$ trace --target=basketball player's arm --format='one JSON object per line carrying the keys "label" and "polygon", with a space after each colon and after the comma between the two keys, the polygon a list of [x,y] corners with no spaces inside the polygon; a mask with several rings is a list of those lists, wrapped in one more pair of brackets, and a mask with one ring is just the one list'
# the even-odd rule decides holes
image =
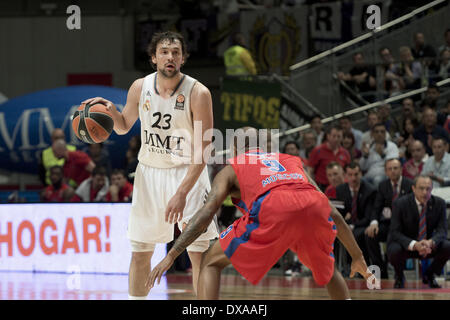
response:
{"label": "basketball player's arm", "polygon": [[[355,239],[351,230],[339,212],[331,202],[328,203],[332,209],[330,215],[336,225],[337,229],[337,237],[342,243],[352,258],[352,262],[350,278],[354,276],[357,271],[359,273],[367,280],[372,274],[368,272],[368,268],[361,250],[358,245]],[[305,170],[305,174],[310,182],[319,192],[322,192],[318,186],[313,179],[312,179]]]}
{"label": "basketball player's arm", "polygon": [[81,103],[91,103],[89,104],[103,103],[111,113],[112,117],[114,121],[114,125],[113,130],[119,135],[123,135],[127,133],[132,127],[138,118],[139,116],[139,103],[144,77],[139,79],[135,80],[128,91],[126,104],[122,111],[123,112],[119,112],[116,107],[112,102],[101,97],[91,98],[84,101]]}
{"label": "basketball player's arm", "polygon": [[[177,190],[176,194],[171,198],[167,206],[165,214],[166,222],[173,223],[181,220],[183,216],[183,212],[186,202],[186,196],[195,184],[206,165],[208,158],[203,158],[209,153],[204,150],[211,145],[212,137],[213,120],[212,105],[212,100],[210,92],[205,86],[198,82],[192,88],[191,99],[191,104],[192,118],[194,122],[194,134],[193,141],[194,147],[192,161],[185,176]],[[200,132],[198,129],[200,125]]]}
{"label": "basketball player's arm", "polygon": [[228,165],[217,174],[213,181],[211,190],[203,207],[194,215],[175,242],[175,243],[164,259],[152,270],[146,282],[146,286],[152,288],[156,279],[158,279],[158,285],[160,282],[160,278],[172,265],[177,257],[191,244],[206,230],[213,219],[216,212],[217,212],[228,195],[232,192],[233,188],[236,184],[236,176],[232,167]]}

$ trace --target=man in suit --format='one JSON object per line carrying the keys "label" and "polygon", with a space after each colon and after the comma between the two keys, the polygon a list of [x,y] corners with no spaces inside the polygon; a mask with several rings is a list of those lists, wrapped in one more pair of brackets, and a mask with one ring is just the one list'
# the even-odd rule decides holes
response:
{"label": "man in suit", "polygon": [[440,288],[435,279],[435,274],[440,274],[442,269],[450,256],[450,243],[447,239],[446,205],[444,200],[438,197],[431,195],[432,185],[432,181],[430,177],[424,175],[420,175],[415,179],[412,187],[413,193],[408,194],[394,201],[390,229],[388,237],[388,246],[387,250],[389,262],[394,266],[395,272],[395,281],[394,288],[404,288],[405,279],[403,273],[406,259],[411,258],[428,259],[433,257],[433,261],[428,267],[423,280],[432,288]]}
{"label": "man in suit", "polygon": [[399,197],[412,192],[413,181],[412,180],[402,176],[402,168],[401,163],[397,158],[386,160],[385,165],[385,173],[388,178],[380,182],[376,196],[372,212],[370,225],[365,229],[366,242],[371,264],[378,265],[381,269],[381,276],[384,280],[388,278],[387,267],[387,261],[383,261],[380,248],[380,242],[386,242],[388,235],[392,212],[392,203]]}
{"label": "man in suit", "polygon": [[370,213],[373,209],[373,204],[375,199],[376,193],[375,187],[362,178],[362,171],[358,162],[354,161],[345,166],[345,174],[347,182],[336,187],[336,199],[344,202],[344,211],[340,210],[353,233],[356,240],[363,253],[366,260],[369,258],[365,240],[365,231],[370,221]]}
{"label": "man in suit", "polygon": [[327,178],[329,182],[329,186],[325,189],[325,195],[330,199],[336,199],[336,187],[345,182],[344,171],[341,165],[337,162],[332,161],[334,162],[331,162],[327,165],[326,170]]}

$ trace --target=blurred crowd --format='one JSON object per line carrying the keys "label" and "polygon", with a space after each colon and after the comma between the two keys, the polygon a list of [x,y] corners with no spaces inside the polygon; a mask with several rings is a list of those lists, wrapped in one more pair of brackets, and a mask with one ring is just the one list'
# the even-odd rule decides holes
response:
{"label": "blurred crowd", "polygon": [[[408,219],[412,219],[414,210],[424,213],[425,209],[414,209],[414,199],[427,196],[419,193],[419,187],[425,188],[426,192],[450,186],[450,156],[449,152],[450,134],[450,99],[441,104],[439,88],[431,84],[420,101],[405,97],[401,102],[401,113],[397,116],[391,115],[391,106],[387,104],[368,112],[366,130],[362,131],[354,128],[350,117],[342,117],[324,130],[320,117],[313,118],[310,122],[311,128],[302,134],[300,141],[289,141],[283,145],[283,152],[299,157],[327,197],[334,203],[349,225],[367,261],[371,264],[381,266],[381,278],[388,278],[387,266],[388,260],[395,268],[395,288],[404,288],[403,271],[406,257],[417,257],[411,254],[416,251],[415,242],[411,245],[405,239],[416,239],[417,221],[413,222],[401,220],[391,224],[394,201],[398,198],[403,200],[396,202],[396,210],[408,212]],[[423,206],[428,206],[426,230],[430,244],[424,256],[433,254],[435,265],[425,273],[427,269],[423,266],[423,281],[433,288],[438,286],[435,281],[433,273],[438,274],[450,255],[450,244],[446,238],[448,225],[445,216],[445,201],[432,196],[423,200]],[[289,266],[286,273],[292,273],[293,268],[300,269],[297,263]],[[380,249],[380,244],[388,242],[383,255]],[[436,216],[432,227],[430,215]],[[440,241],[439,246],[430,242],[435,240]],[[336,246],[335,252],[342,247]]]}
{"label": "blurred crowd", "polygon": [[[387,253],[385,248],[384,257],[380,251],[380,243],[387,242],[393,201],[396,197],[413,193],[413,182],[420,176],[430,177],[430,188],[436,189],[450,186],[450,156],[449,152],[450,134],[450,100],[443,101],[440,88],[435,85],[429,85],[423,96],[403,99],[400,106],[394,106],[401,111],[394,117],[390,103],[368,111],[363,131],[355,128],[351,117],[345,116],[324,127],[321,117],[315,116],[309,121],[310,128],[302,133],[299,139],[288,141],[282,145],[280,152],[300,157],[304,165],[304,169],[312,176],[329,199],[335,203],[353,231],[357,241],[369,263],[380,266],[383,279],[387,277]],[[309,272],[289,250],[275,268],[282,268],[286,276]],[[239,216],[239,211],[234,209],[230,199],[226,199],[218,218],[221,231]],[[211,173],[211,179],[224,165],[216,165]],[[335,246],[337,252],[341,246]]]}
{"label": "blurred crowd", "polygon": [[141,143],[140,136],[133,136],[129,141],[127,151],[121,168],[112,168],[108,150],[102,143],[92,144],[81,150],[77,150],[75,146],[66,144],[64,131],[58,128],[52,132],[51,138],[52,142],[51,146],[41,152],[39,164],[39,175],[41,182],[45,186],[40,195],[41,202],[131,202],[135,169],[138,162],[137,158]]}
{"label": "blurred crowd", "polygon": [[[352,55],[353,65],[348,71],[340,71],[337,75],[339,79],[344,81],[359,94],[369,102],[373,102],[379,95],[381,89],[385,92],[384,98],[397,95],[406,90],[417,89],[448,78],[450,74],[450,28],[444,31],[442,44],[436,48],[427,43],[423,32],[416,32],[413,37],[413,41],[411,45],[402,45],[394,49],[398,52],[392,52],[393,48],[385,47],[380,48],[378,52],[379,56],[377,60],[382,62],[377,66],[367,62],[362,52],[357,52]],[[398,61],[393,57],[398,56]]]}

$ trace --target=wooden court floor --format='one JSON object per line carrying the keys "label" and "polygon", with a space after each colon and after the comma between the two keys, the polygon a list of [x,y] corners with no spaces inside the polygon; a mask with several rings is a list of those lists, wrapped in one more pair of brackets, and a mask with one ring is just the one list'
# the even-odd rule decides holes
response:
{"label": "wooden court floor", "polygon": [[[46,273],[28,273],[0,272],[0,300],[127,300],[128,277],[126,274],[112,275],[86,274],[77,275]],[[285,277],[281,275],[268,275],[257,285],[252,285],[239,275],[229,273],[222,276],[220,298],[228,300],[320,300],[329,299],[326,289],[315,284],[311,277],[306,276],[296,277]],[[430,289],[419,280],[407,280],[405,289],[393,289],[394,280],[382,280],[380,290],[368,290],[363,279],[346,279],[352,298],[358,300],[450,300],[450,282],[441,278],[437,281],[442,285],[442,289]],[[190,275],[185,273],[169,274],[161,280],[161,284],[153,288],[148,297],[149,300],[191,300],[196,299],[192,292]]]}
{"label": "wooden court floor", "polygon": [[[222,275],[221,286],[221,293],[220,298],[230,300],[306,300],[328,300],[329,298],[327,291],[324,287],[317,286],[311,277],[288,277],[273,275],[267,276],[257,285],[253,285],[238,275]],[[450,281],[438,280],[442,287],[441,289],[431,289],[420,280],[408,280],[405,284],[405,289],[393,289],[394,280],[381,280],[381,290],[368,290],[365,280],[359,279],[346,279],[352,299],[365,300],[450,300]],[[167,280],[170,288],[181,290],[185,290],[185,292],[174,292],[170,295],[170,299],[195,299],[190,286],[190,278],[183,275],[169,275]]]}

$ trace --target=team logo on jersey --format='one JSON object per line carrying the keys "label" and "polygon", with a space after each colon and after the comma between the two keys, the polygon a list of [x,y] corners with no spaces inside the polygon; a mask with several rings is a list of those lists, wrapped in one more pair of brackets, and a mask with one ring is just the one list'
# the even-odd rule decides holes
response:
{"label": "team logo on jersey", "polygon": [[144,111],[149,111],[150,107],[150,101],[147,99],[144,104],[143,107]]}
{"label": "team logo on jersey", "polygon": [[233,226],[234,225],[230,225],[227,229],[220,234],[220,239],[222,239],[232,230]]}
{"label": "team logo on jersey", "polygon": [[147,89],[146,96],[150,97],[151,95],[150,96],[150,91],[148,90]]}
{"label": "team logo on jersey", "polygon": [[180,110],[184,110],[184,108],[185,96],[183,94],[179,94],[176,99],[176,103],[174,109]]}

